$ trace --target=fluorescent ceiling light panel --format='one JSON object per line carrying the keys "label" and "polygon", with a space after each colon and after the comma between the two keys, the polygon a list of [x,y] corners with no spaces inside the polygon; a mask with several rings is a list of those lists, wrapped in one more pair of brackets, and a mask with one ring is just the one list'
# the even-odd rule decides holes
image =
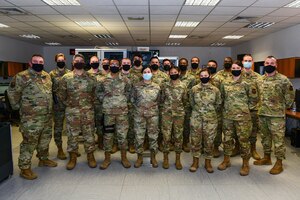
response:
{"label": "fluorescent ceiling light panel", "polygon": [[256,22],[254,23],[249,24],[245,27],[250,28],[266,28],[273,25],[274,24],[276,23],[274,22]]}
{"label": "fluorescent ceiling light panel", "polygon": [[186,35],[169,35],[169,38],[186,38],[188,36]]}
{"label": "fluorescent ceiling light panel", "polygon": [[25,34],[21,35],[18,35],[21,37],[31,39],[40,39],[40,37],[36,35],[32,34]]}
{"label": "fluorescent ceiling light panel", "polygon": [[283,7],[296,8],[300,7],[300,0],[295,0],[297,1],[294,1],[290,3]]}
{"label": "fluorescent ceiling light panel", "polygon": [[44,0],[42,1],[49,5],[54,6],[58,6],[62,5],[60,6],[72,5],[77,6],[81,4],[76,0]]}
{"label": "fluorescent ceiling light panel", "polygon": [[97,38],[103,39],[112,38],[112,36],[108,34],[95,34],[94,36]]}
{"label": "fluorescent ceiling light panel", "polygon": [[74,22],[83,27],[100,27],[102,26],[98,23],[100,22],[94,21],[76,21]]}
{"label": "fluorescent ceiling light panel", "polygon": [[56,42],[46,42],[44,43],[50,46],[57,46],[62,45],[60,43]]}
{"label": "fluorescent ceiling light panel", "polygon": [[182,44],[180,43],[171,43],[169,42],[165,44],[168,46],[178,46]]}
{"label": "fluorescent ceiling light panel", "polygon": [[199,26],[197,25],[201,22],[184,21],[178,21],[175,23],[175,27],[194,27]]}
{"label": "fluorescent ceiling light panel", "polygon": [[214,6],[221,0],[186,0],[185,3],[185,5],[200,6]]}
{"label": "fluorescent ceiling light panel", "polygon": [[0,28],[7,28],[10,27],[4,24],[0,23]]}
{"label": "fluorescent ceiling light panel", "polygon": [[239,39],[245,36],[243,35],[229,35],[222,38],[225,39]]}
{"label": "fluorescent ceiling light panel", "polygon": [[116,42],[115,42],[106,42],[106,45],[109,46],[116,46],[120,44]]}
{"label": "fluorescent ceiling light panel", "polygon": [[226,45],[226,43],[222,43],[216,42],[217,43],[213,43],[209,46],[222,46]]}

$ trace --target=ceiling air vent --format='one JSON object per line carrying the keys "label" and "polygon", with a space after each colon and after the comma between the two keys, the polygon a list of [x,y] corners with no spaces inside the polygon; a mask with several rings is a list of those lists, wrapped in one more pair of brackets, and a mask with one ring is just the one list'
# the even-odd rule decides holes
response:
{"label": "ceiling air vent", "polygon": [[0,14],[9,15],[25,15],[28,14],[24,11],[18,8],[0,8]]}
{"label": "ceiling air vent", "polygon": [[139,21],[144,20],[144,17],[128,17],[128,20],[132,20]]}
{"label": "ceiling air vent", "polygon": [[205,38],[205,36],[193,35],[191,35],[187,38],[192,39],[201,39]]}
{"label": "ceiling air vent", "polygon": [[136,41],[140,42],[147,41],[147,39],[143,38],[141,39],[136,39]]}
{"label": "ceiling air vent", "polygon": [[62,38],[67,39],[73,39],[78,38],[78,36],[72,35],[65,35],[61,36]]}
{"label": "ceiling air vent", "polygon": [[251,17],[243,16],[239,16],[231,20],[231,22],[240,23],[251,23],[257,19],[257,17]]}

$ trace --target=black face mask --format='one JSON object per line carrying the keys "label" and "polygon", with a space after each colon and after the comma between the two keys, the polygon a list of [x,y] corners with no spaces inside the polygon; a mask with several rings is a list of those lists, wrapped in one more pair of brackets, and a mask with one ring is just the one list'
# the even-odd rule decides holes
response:
{"label": "black face mask", "polygon": [[151,64],[151,69],[155,71],[158,70],[158,65],[157,64],[153,64],[152,66]]}
{"label": "black face mask", "polygon": [[85,63],[81,62],[77,63],[75,63],[73,64],[74,68],[78,69],[79,70],[83,69],[85,67]]}
{"label": "black face mask", "polygon": [[269,65],[264,67],[266,73],[271,73],[275,71],[276,70],[275,66]]}
{"label": "black face mask", "polygon": [[93,69],[98,69],[99,65],[99,63],[97,61],[96,63],[92,63],[90,64]]}
{"label": "black face mask", "polygon": [[103,65],[103,68],[106,72],[109,68],[109,65]]}
{"label": "black face mask", "polygon": [[185,65],[179,65],[180,70],[182,71],[186,71],[187,70],[187,66]]}
{"label": "black face mask", "polygon": [[232,75],[237,77],[238,76],[241,74],[241,70],[232,70],[231,73],[232,71]]}
{"label": "black face mask", "polygon": [[41,72],[43,70],[44,66],[43,64],[32,64],[32,69],[37,72]]}
{"label": "black face mask", "polygon": [[130,65],[123,65],[122,68],[124,71],[129,71],[130,69]]}
{"label": "black face mask", "polygon": [[57,67],[62,69],[63,68],[65,67],[65,62],[57,62]]}
{"label": "black face mask", "polygon": [[110,66],[110,71],[113,73],[118,73],[120,69],[118,66]]}
{"label": "black face mask", "polygon": [[170,69],[170,65],[164,65],[164,69],[165,71],[169,71]]}
{"label": "black face mask", "polygon": [[229,69],[230,69],[232,64],[230,63],[224,63],[224,68],[228,70]]}
{"label": "black face mask", "polygon": [[200,78],[201,82],[204,84],[208,83],[210,79],[210,77],[202,77],[204,78]]}
{"label": "black face mask", "polygon": [[139,60],[135,60],[134,63],[135,66],[139,67],[141,65],[141,61]]}
{"label": "black face mask", "polygon": [[210,74],[215,74],[217,70],[215,67],[208,67],[208,69],[210,72]]}
{"label": "black face mask", "polygon": [[171,77],[170,78],[173,80],[177,80],[179,78],[179,74],[173,74],[169,76]]}
{"label": "black face mask", "polygon": [[197,69],[199,66],[199,64],[197,63],[192,63],[191,65],[192,69]]}

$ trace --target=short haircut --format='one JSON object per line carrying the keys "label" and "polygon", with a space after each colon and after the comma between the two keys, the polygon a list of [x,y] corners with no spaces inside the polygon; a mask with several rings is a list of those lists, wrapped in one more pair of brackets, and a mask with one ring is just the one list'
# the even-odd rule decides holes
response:
{"label": "short haircut", "polygon": [[278,60],[277,59],[275,56],[270,55],[268,56],[267,57],[267,58],[272,59]]}
{"label": "short haircut", "polygon": [[182,60],[185,60],[188,64],[188,60],[185,58],[180,58],[179,60],[179,64]]}
{"label": "short haircut", "polygon": [[243,61],[245,57],[248,56],[252,58],[253,59],[252,55],[250,54],[245,54],[243,57]]}
{"label": "short haircut", "polygon": [[31,61],[33,57],[40,57],[44,59],[44,57],[40,54],[33,54],[31,58]]}
{"label": "short haircut", "polygon": [[224,60],[227,58],[228,59],[232,62],[230,63],[233,63],[233,59],[232,58],[228,56],[229,57],[225,57]]}
{"label": "short haircut", "polygon": [[99,62],[99,58],[97,56],[93,56],[89,58],[91,59],[90,60],[95,57],[96,58],[97,58]]}
{"label": "short haircut", "polygon": [[218,64],[216,60],[209,60],[208,63],[211,62],[215,63],[218,67]]}
{"label": "short haircut", "polygon": [[74,60],[78,57],[82,58],[84,60],[85,59],[83,55],[81,54],[76,54],[73,56],[73,60]]}
{"label": "short haircut", "polygon": [[102,62],[106,60],[111,61],[107,58],[104,58],[103,57]]}
{"label": "short haircut", "polygon": [[119,66],[120,66],[120,61],[116,59],[111,59],[109,63],[111,64],[113,61],[117,61]]}
{"label": "short haircut", "polygon": [[200,62],[200,58],[198,57],[192,57],[191,60],[191,62],[193,58],[195,58],[199,61],[197,62]]}
{"label": "short haircut", "polygon": [[65,61],[65,55],[63,53],[59,53],[55,55],[55,62],[57,62],[58,57],[63,57]]}
{"label": "short haircut", "polygon": [[141,54],[139,53],[135,53],[132,58],[133,61],[134,57],[138,57],[143,60],[143,58]]}
{"label": "short haircut", "polygon": [[121,63],[123,60],[127,60],[132,61],[128,58],[122,58]]}
{"label": "short haircut", "polygon": [[149,68],[151,71],[152,72],[153,71],[150,66],[145,66],[147,67],[143,67],[141,73],[143,73],[145,69]]}
{"label": "short haircut", "polygon": [[157,59],[159,62],[159,58],[155,56],[154,56],[150,58],[150,63],[153,59]]}
{"label": "short haircut", "polygon": [[174,65],[172,65],[169,70],[170,72],[171,70],[172,69],[176,69],[179,73],[181,71],[179,67]]}
{"label": "short haircut", "polygon": [[169,61],[171,64],[171,61],[167,58],[165,59],[163,59],[163,64],[165,61]]}

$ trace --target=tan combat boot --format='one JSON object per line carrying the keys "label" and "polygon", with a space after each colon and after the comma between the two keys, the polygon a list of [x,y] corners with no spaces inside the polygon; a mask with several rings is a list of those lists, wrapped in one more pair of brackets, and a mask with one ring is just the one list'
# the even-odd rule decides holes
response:
{"label": "tan combat boot", "polygon": [[61,160],[66,160],[67,158],[64,152],[63,153],[62,145],[57,146],[58,149],[57,158]]}
{"label": "tan combat boot", "polygon": [[129,144],[129,152],[132,154],[136,153],[135,152],[135,148],[134,144]]}
{"label": "tan combat boot", "polygon": [[111,153],[107,152],[105,152],[105,158],[103,162],[102,163],[99,168],[103,170],[108,168],[108,167],[111,163]]}
{"label": "tan combat boot", "polygon": [[163,166],[161,166],[165,169],[168,169],[169,168],[169,164],[168,153],[164,153],[163,162]]}
{"label": "tan combat boot", "polygon": [[282,160],[281,159],[277,159],[277,160],[273,167],[270,171],[269,173],[273,175],[275,175],[279,174],[283,171]]}
{"label": "tan combat boot", "polygon": [[66,167],[67,170],[71,170],[75,168],[77,161],[77,153],[73,152],[71,152],[70,155],[70,159]]}
{"label": "tan combat boot", "polygon": [[205,159],[205,168],[208,173],[213,173],[214,172],[213,168],[211,164],[211,159]]}
{"label": "tan combat boot", "polygon": [[153,152],[151,152],[151,161],[150,159],[153,168],[157,168],[158,167],[158,163],[156,159],[156,154]]}
{"label": "tan combat boot", "polygon": [[127,160],[126,152],[127,154],[126,150],[121,150],[121,162],[124,168],[130,168],[131,166],[131,165],[128,159]]}
{"label": "tan combat boot", "polygon": [[251,144],[251,156],[256,160],[261,160],[261,156],[257,153],[256,148],[256,144]]}
{"label": "tan combat boot", "polygon": [[101,150],[103,150],[103,135],[98,135],[98,148]]}
{"label": "tan combat boot", "polygon": [[256,165],[272,165],[271,157],[270,154],[267,154],[265,153],[263,158],[259,160],[254,161],[253,164]]}
{"label": "tan combat boot", "polygon": [[219,170],[224,170],[231,166],[230,160],[230,156],[224,155],[224,160],[223,161],[218,167]]}
{"label": "tan combat boot", "polygon": [[135,169],[136,168],[142,167],[141,166],[143,163],[143,155],[142,154],[138,154],[138,157],[134,165]]}
{"label": "tan combat boot", "polygon": [[27,168],[29,169],[21,169],[20,174],[21,177],[28,180],[33,180],[37,178],[37,175],[30,169],[32,168]]}
{"label": "tan combat boot", "polygon": [[243,162],[242,166],[240,170],[240,175],[243,176],[247,176],[249,173],[250,168],[249,165],[249,158],[243,158]]}
{"label": "tan combat boot", "polygon": [[190,172],[196,172],[199,167],[199,158],[195,157],[193,157],[193,163],[189,169]]}
{"label": "tan combat boot", "polygon": [[231,157],[234,157],[240,154],[240,146],[239,141],[235,141],[235,145],[233,150],[232,151]]}
{"label": "tan combat boot", "polygon": [[183,146],[182,147],[183,151],[189,153],[190,152],[190,148],[188,144],[188,142],[183,142]]}
{"label": "tan combat boot", "polygon": [[180,153],[176,153],[176,155],[175,166],[177,170],[182,170],[183,167],[181,163],[180,157]]}
{"label": "tan combat boot", "polygon": [[51,160],[47,159],[45,160],[39,160],[38,166],[41,167],[45,166],[48,167],[57,167],[57,163]]}
{"label": "tan combat boot", "polygon": [[111,153],[112,154],[116,153],[119,149],[117,144],[114,143],[112,148]]}
{"label": "tan combat boot", "polygon": [[97,165],[93,152],[89,153],[87,155],[88,166],[91,168],[93,168],[97,167]]}
{"label": "tan combat boot", "polygon": [[220,157],[221,153],[220,154],[219,147],[218,146],[214,146],[213,151],[213,157],[216,158]]}

